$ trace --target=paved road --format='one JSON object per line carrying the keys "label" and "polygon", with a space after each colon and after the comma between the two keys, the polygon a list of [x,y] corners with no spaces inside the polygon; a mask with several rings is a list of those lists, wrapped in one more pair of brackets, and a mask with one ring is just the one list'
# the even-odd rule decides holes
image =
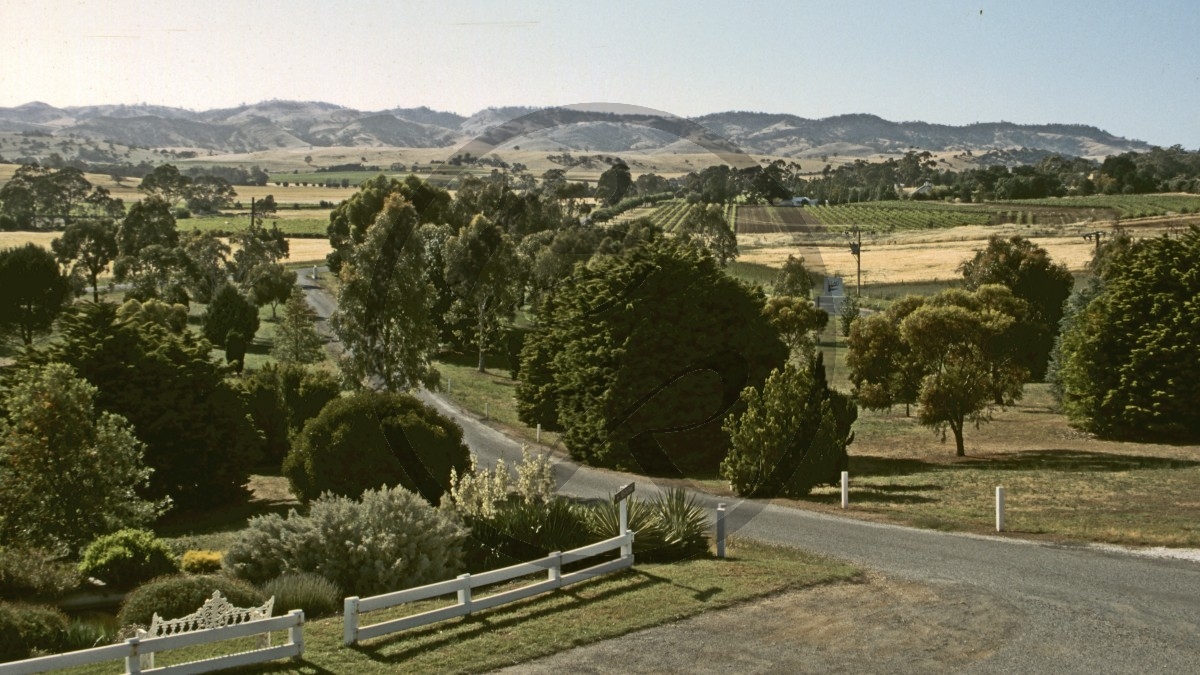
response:
{"label": "paved road", "polygon": [[[1200,672],[1200,563],[1158,558],[1080,546],[1053,545],[1002,538],[937,532],[866,522],[749,501],[729,501],[729,531],[846,559],[901,579],[955,588],[968,597],[985,597],[1015,608],[1022,620],[994,653],[970,667],[981,672],[1013,671],[1104,672]],[[520,457],[520,444],[431,393],[422,392],[421,397],[458,421],[473,452],[487,465],[500,456],[510,463]],[[555,468],[562,492],[582,497],[604,497],[632,479],[642,497],[656,492],[655,486],[646,479],[579,466],[562,459]],[[715,508],[718,498],[698,492],[701,502]],[[333,307],[326,297],[312,302],[319,311]],[[653,653],[643,669],[655,670]],[[310,289],[310,301],[321,292]]]}

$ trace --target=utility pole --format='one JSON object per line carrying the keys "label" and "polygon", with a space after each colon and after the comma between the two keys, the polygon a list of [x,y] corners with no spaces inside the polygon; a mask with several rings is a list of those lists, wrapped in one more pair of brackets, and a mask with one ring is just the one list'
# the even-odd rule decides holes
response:
{"label": "utility pole", "polygon": [[252,197],[251,203],[250,218],[250,227],[253,228],[255,220],[256,200]]}
{"label": "utility pole", "polygon": [[1082,235],[1085,240],[1094,240],[1097,254],[1099,252],[1101,241],[1105,233],[1101,231],[1096,231],[1092,232],[1086,233]]}
{"label": "utility pole", "polygon": [[855,225],[855,233],[858,240],[850,242],[850,251],[856,260],[856,272],[857,276],[856,287],[856,299],[861,297],[861,232],[860,226]]}

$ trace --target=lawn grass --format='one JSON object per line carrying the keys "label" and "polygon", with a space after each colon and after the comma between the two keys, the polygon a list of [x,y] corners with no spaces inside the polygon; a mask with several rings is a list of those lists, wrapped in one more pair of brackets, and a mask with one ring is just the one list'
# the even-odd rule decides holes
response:
{"label": "lawn grass", "polygon": [[[342,616],[307,621],[304,627],[305,650],[302,662],[283,661],[238,669],[239,673],[414,673],[481,672],[524,662],[584,644],[600,641],[758,598],[821,584],[858,579],[860,571],[852,565],[792,549],[775,547],[740,539],[730,541],[727,560],[705,558],[667,564],[636,564],[632,570],[601,577],[537,597],[429,626],[375,639],[352,648],[342,648]],[[155,657],[158,666],[233,652],[233,641],[216,647],[207,645]],[[422,611],[446,602],[421,603],[370,613],[364,620],[371,623]],[[70,674],[112,672],[110,666],[70,669]],[[274,644],[280,644],[286,637],[281,631],[273,636]],[[241,649],[251,648],[249,639]]]}
{"label": "lawn grass", "polygon": [[[902,405],[890,411],[860,410],[850,454],[851,509],[841,511],[839,488],[819,487],[807,499],[780,501],[795,507],[841,513],[853,517],[934,529],[983,533],[994,530],[994,487],[1006,487],[1006,531],[1011,535],[1069,541],[1200,548],[1200,447],[1102,441],[1073,429],[1055,408],[1046,384],[1029,384],[1023,400],[1012,409],[997,412],[992,422],[966,431],[967,458],[955,458],[952,439],[944,444],[930,429],[917,423],[915,406],[908,417]],[[471,359],[437,363],[444,376],[452,378],[451,401],[480,418],[487,401],[492,424],[521,439],[533,440],[534,432],[517,420],[514,396],[516,384],[497,358],[487,374],[478,374]],[[824,332],[820,344],[830,385],[849,393],[846,339]],[[728,483],[713,473],[688,475],[683,483],[717,494],[730,494]],[[542,444],[555,445],[559,436],[544,431]]]}
{"label": "lawn grass", "polygon": [[[994,490],[1001,485],[1006,488],[1006,531],[1014,535],[1070,541],[1092,541],[1131,545],[1200,547],[1200,447],[1102,441],[1071,429],[1055,409],[1046,384],[1026,385],[1024,400],[1012,409],[998,413],[991,423],[966,431],[967,458],[955,458],[952,440],[944,443],[929,429],[918,424],[915,416],[906,417],[902,406],[890,411],[861,411],[850,450],[851,508],[847,515],[944,530],[987,532],[994,530]],[[839,489],[825,486],[793,505],[841,513]]]}
{"label": "lawn grass", "polygon": [[[478,373],[476,354],[443,354],[433,363],[443,377],[441,393],[458,406],[481,419],[485,417],[488,421],[502,425],[519,438],[531,442],[537,440],[536,428],[532,429],[526,426],[518,419],[516,407],[515,392],[517,381],[511,378],[506,357],[489,355],[487,359],[487,373]],[[558,434],[544,430],[541,436],[541,444],[551,446],[558,442]]]}

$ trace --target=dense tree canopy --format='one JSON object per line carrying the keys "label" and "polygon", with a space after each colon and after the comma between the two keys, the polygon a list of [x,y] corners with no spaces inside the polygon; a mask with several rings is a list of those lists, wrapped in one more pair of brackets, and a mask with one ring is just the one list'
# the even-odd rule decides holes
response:
{"label": "dense tree canopy", "polygon": [[1009,288],[1016,297],[1027,303],[1030,311],[1028,317],[1023,317],[1010,336],[1013,351],[1021,366],[1029,370],[1034,381],[1044,378],[1047,363],[1063,313],[1063,304],[1070,294],[1075,280],[1063,264],[1054,264],[1045,250],[1022,237],[1016,236],[1006,239],[993,235],[984,249],[977,251],[973,258],[963,262],[960,268],[968,289],[973,290],[987,284],[1000,284]]}
{"label": "dense tree canopy", "polygon": [[26,360],[39,363],[59,361],[70,365],[98,390],[96,405],[99,409],[123,416],[133,425],[137,438],[146,444],[145,461],[154,471],[144,495],[155,500],[168,496],[182,508],[204,507],[244,497],[250,469],[260,453],[262,437],[254,427],[240,394],[224,380],[224,370],[209,358],[211,344],[188,331],[174,332],[154,321],[119,320],[115,304],[80,303],[76,305],[59,320],[59,339],[44,349],[30,354]]}
{"label": "dense tree canopy", "polygon": [[140,498],[134,491],[145,487],[152,471],[143,465],[143,445],[138,441],[130,424],[122,416],[95,410],[96,388],[77,376],[71,366],[53,363],[43,366],[30,366],[17,372],[0,405],[6,413],[0,419],[0,543],[51,549],[73,554],[97,536],[150,523],[166,505]]}
{"label": "dense tree canopy", "polygon": [[788,351],[762,310],[765,299],[762,293],[724,275],[709,254],[673,240],[659,240],[597,261],[545,295],[535,330],[526,337],[521,359],[518,410],[523,421],[565,431],[563,439],[572,456],[590,463],[641,469],[646,472],[672,472],[679,468],[716,468],[728,449],[728,439],[721,426],[744,386],[760,386],[770,371],[784,364]]}
{"label": "dense tree canopy", "polygon": [[928,298],[910,296],[893,303],[887,310],[854,320],[849,337],[847,362],[856,400],[865,407],[877,409],[903,404],[920,403],[919,418],[925,424],[944,434],[947,429],[954,434],[957,455],[965,454],[963,435],[967,423],[981,423],[988,420],[994,405],[1011,405],[1021,394],[1021,387],[1029,375],[1012,352],[1012,331],[1027,307],[1004,286],[986,285],[971,293],[953,289]]}
{"label": "dense tree canopy", "polygon": [[1200,438],[1200,360],[1197,356],[1200,334],[1200,229],[1194,226],[1184,235],[1174,238],[1162,237],[1135,241],[1106,259],[1099,284],[1072,305],[1073,313],[1066,317],[1055,365],[1057,385],[1065,411],[1075,424],[1102,435],[1137,440],[1195,440]]}
{"label": "dense tree canopy", "polygon": [[486,217],[480,215],[446,241],[444,255],[446,280],[453,292],[454,302],[450,309],[451,314],[463,318],[461,342],[476,347],[478,355],[478,370],[483,373],[485,366],[485,355],[497,336],[503,320],[511,319],[514,313],[521,270],[513,242],[500,227],[491,223]]}
{"label": "dense tree canopy", "polygon": [[380,385],[390,391],[409,389],[419,384],[436,382],[437,374],[428,361],[437,344],[437,331],[430,315],[432,291],[426,276],[427,263],[416,211],[400,194],[391,196],[376,221],[367,231],[364,241],[353,248],[340,273],[338,308],[330,322],[346,349],[341,365],[347,379],[362,386]]}
{"label": "dense tree canopy", "polygon": [[31,242],[23,246],[0,250],[0,330],[15,333],[26,347],[31,344],[35,336],[49,331],[54,320],[71,298],[71,286],[69,281],[60,271],[54,255],[49,251]]}
{"label": "dense tree canopy", "polygon": [[61,237],[54,239],[51,243],[51,249],[61,265],[85,276],[93,291],[93,301],[98,302],[98,277],[117,256],[117,224],[111,219],[89,219],[73,222],[66,227]]}

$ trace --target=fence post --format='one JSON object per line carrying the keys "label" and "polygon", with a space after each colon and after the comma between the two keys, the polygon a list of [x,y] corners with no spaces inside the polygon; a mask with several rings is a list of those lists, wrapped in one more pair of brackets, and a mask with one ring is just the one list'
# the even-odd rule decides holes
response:
{"label": "fence post", "polygon": [[126,639],[126,643],[130,649],[129,653],[125,658],[125,673],[128,675],[136,675],[141,673],[141,667],[139,649],[139,638],[135,637]]}
{"label": "fence post", "polygon": [[302,631],[304,620],[304,615],[303,610],[292,610],[289,614],[296,619],[296,624],[288,628],[288,638],[291,643],[297,645],[297,654],[295,658],[302,658],[304,647],[304,643]]}
{"label": "fence post", "polygon": [[845,510],[848,506],[848,471],[841,471],[841,508]]}
{"label": "fence post", "polygon": [[452,379],[448,377],[446,383],[446,394],[449,395],[451,394]]}
{"label": "fence post", "polygon": [[718,559],[725,559],[725,525],[726,507],[725,503],[719,503],[717,507],[716,518],[716,554]]}
{"label": "fence post", "polygon": [[537,422],[536,435],[536,442],[540,444],[541,428],[541,424]]}
{"label": "fence post", "polygon": [[[620,534],[628,539],[628,514],[627,499],[622,499],[619,503],[619,516]],[[632,551],[632,545],[627,541],[621,546],[621,558],[631,555]]]}
{"label": "fence post", "polygon": [[343,645],[350,646],[357,642],[357,637],[359,613],[359,598],[356,596],[345,598],[344,603],[344,624]]}
{"label": "fence post", "polygon": [[467,573],[456,577],[462,582],[462,586],[458,589],[458,604],[465,606],[468,614],[471,613],[472,591],[470,583],[471,574]]}
{"label": "fence post", "polygon": [[555,559],[552,565],[548,570],[548,580],[554,582],[555,589],[561,587],[561,551],[555,551],[549,554]]}
{"label": "fence post", "polygon": [[1001,486],[997,486],[995,495],[996,503],[996,512],[995,516],[996,520],[996,532],[1004,532],[1004,509],[1005,489]]}

